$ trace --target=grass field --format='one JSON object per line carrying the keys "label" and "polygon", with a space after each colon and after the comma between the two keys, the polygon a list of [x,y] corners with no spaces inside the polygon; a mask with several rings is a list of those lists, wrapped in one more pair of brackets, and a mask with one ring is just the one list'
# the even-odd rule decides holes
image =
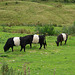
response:
{"label": "grass field", "polygon": [[3,62],[7,62],[10,68],[11,66],[12,68],[17,70],[18,71],[22,71],[23,73],[24,69],[24,65],[26,66],[27,72],[28,74],[28,68],[30,68],[30,75],[54,75],[55,72],[55,75],[74,75],[75,73],[75,63],[74,65],[75,59],[75,50],[74,52],[75,48],[75,37],[73,36],[69,36],[67,43],[67,46],[66,44],[65,46],[63,41],[63,46],[61,46],[57,47],[55,42],[56,40],[56,36],[48,36],[46,37],[47,45],[46,49],[43,48],[43,46],[41,50],[39,50],[39,44],[35,44],[31,45],[33,46],[31,50],[28,44],[26,47],[26,52],[23,51],[23,49],[21,53],[20,50],[20,46],[16,47],[14,47],[14,52],[12,52],[11,48],[8,52],[4,52],[3,47],[6,41],[9,37],[22,36],[28,35],[26,34],[14,33],[0,32],[0,37],[1,35],[0,40],[0,69],[1,67],[3,63]]}
{"label": "grass field", "polygon": [[38,22],[42,24],[51,24],[49,23],[60,25],[69,25],[73,24],[73,23],[75,20],[75,4],[70,4],[56,3],[50,3],[52,2],[44,3],[29,2],[27,1],[18,1],[18,3],[15,2],[17,1],[3,1],[5,2],[0,2],[0,25],[3,24],[10,24],[15,25],[34,24],[38,24]]}
{"label": "grass field", "polygon": [[[8,52],[4,52],[3,48],[8,38],[18,36],[18,37],[36,33],[36,27],[42,24],[42,25],[46,25],[51,24],[60,25],[56,27],[55,28],[56,31],[57,29],[60,34],[62,31],[62,27],[58,27],[62,25],[70,26],[74,23],[75,19],[75,4],[70,3],[66,4],[60,3],[49,2],[45,3],[45,2],[38,3],[34,2],[22,1],[17,1],[19,3],[16,3],[16,1],[4,1],[5,2],[0,2],[0,75],[2,75],[1,67],[5,61],[8,65],[10,69],[11,67],[15,70],[16,68],[16,71],[24,72],[26,68],[26,75],[74,75],[75,73],[75,40],[75,36],[69,35],[68,40],[66,45],[64,45],[64,41],[62,46],[57,47],[55,42],[57,38],[57,36],[46,36],[47,46],[45,50],[42,46],[42,48],[43,49],[39,50],[40,45],[38,44],[33,44],[31,50],[29,45],[26,46],[26,52],[23,51],[23,49],[20,53],[20,46],[16,47],[14,47],[14,53],[10,48]],[[29,72],[30,70],[30,74],[28,74]]]}

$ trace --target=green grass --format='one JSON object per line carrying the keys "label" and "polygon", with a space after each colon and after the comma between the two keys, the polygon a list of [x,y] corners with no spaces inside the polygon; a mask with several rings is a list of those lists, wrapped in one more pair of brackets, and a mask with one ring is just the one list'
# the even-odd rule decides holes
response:
{"label": "green grass", "polygon": [[26,52],[23,51],[23,49],[21,53],[20,50],[20,46],[16,47],[14,47],[14,52],[12,52],[11,48],[8,52],[4,52],[3,47],[6,41],[9,37],[22,36],[27,35],[25,34],[14,33],[12,34],[13,33],[0,32],[1,39],[0,40],[1,41],[0,44],[0,69],[1,67],[3,63],[3,62],[7,62],[9,67],[13,67],[12,68],[17,70],[18,71],[22,71],[23,73],[24,69],[24,65],[26,65],[26,68],[27,70],[29,66],[30,70],[30,75],[54,75],[54,71],[55,73],[55,75],[74,75],[75,73],[75,64],[74,66],[75,60],[75,50],[74,52],[75,48],[75,36],[69,36],[68,40],[66,45],[65,46],[63,41],[63,45],[58,47],[57,47],[55,42],[57,37],[55,36],[48,36],[46,37],[47,45],[46,49],[43,48],[43,46],[41,50],[39,50],[39,44],[34,44],[33,43],[32,48],[31,50],[29,45],[26,46]]}
{"label": "green grass", "polygon": [[[51,2],[45,3],[40,3],[25,1],[18,1],[18,4],[16,4],[16,1],[3,1],[5,2],[0,2],[0,24],[10,24],[15,25],[30,24],[38,24],[38,22],[42,24],[47,24],[51,23],[59,25],[70,25],[70,24],[72,25],[75,20],[75,6],[74,4],[70,4],[56,3]],[[6,4],[7,2],[7,6]]]}
{"label": "green grass", "polygon": [[28,34],[32,34],[36,33],[35,28],[36,30],[36,26],[10,26],[12,27],[8,26],[0,26],[0,31],[3,32],[1,31],[5,32],[16,33],[23,33]]}
{"label": "green grass", "polygon": [[[16,71],[20,71],[24,72],[25,68],[24,66],[26,65],[26,69],[28,73],[28,66],[30,69],[30,75],[54,75],[55,72],[55,75],[74,75],[75,73],[75,54],[75,36],[70,36],[70,34],[67,43],[67,45],[64,45],[64,41],[62,46],[57,47],[55,42],[57,37],[55,36],[46,36],[47,46],[45,50],[42,46],[42,48],[43,49],[39,50],[39,44],[33,44],[31,50],[29,45],[26,46],[26,52],[23,51],[23,49],[20,53],[20,46],[16,47],[14,47],[14,52],[12,52],[11,48],[9,51],[5,52],[4,52],[3,48],[8,38],[18,36],[24,36],[29,34],[33,34],[36,33],[35,29],[37,28],[34,26],[23,26],[26,25],[38,25],[39,23],[42,24],[47,24],[51,23],[59,25],[72,25],[75,20],[75,5],[73,4],[69,4],[51,3],[39,3],[24,1],[18,1],[19,3],[17,4],[13,1],[3,1],[5,2],[0,2],[0,35],[0,75],[1,75],[1,68],[4,62],[8,62],[7,63],[9,67],[18,70]],[[55,30],[62,32],[62,27],[55,27]],[[17,32],[21,30],[26,30],[22,34],[19,32]],[[4,26],[6,25],[11,25],[9,26]],[[19,26],[14,26],[14,25],[18,25]],[[2,32],[5,31],[7,32]],[[29,31],[30,33],[27,32]],[[7,2],[7,6],[6,4]],[[60,6],[62,7],[59,7]]]}

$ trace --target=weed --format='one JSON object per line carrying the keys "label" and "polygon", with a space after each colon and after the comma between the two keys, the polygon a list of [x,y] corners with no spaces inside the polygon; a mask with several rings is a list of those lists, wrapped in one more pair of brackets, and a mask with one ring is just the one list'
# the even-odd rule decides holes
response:
{"label": "weed", "polygon": [[3,55],[0,55],[0,57],[9,57],[9,56],[5,54],[1,54]]}
{"label": "weed", "polygon": [[54,30],[54,26],[50,25],[46,25],[41,27],[40,26],[36,28],[36,31],[40,33],[39,34],[52,35],[54,35],[55,31]]}
{"label": "weed", "polygon": [[7,32],[6,28],[7,27],[3,26],[2,27],[3,32]]}
{"label": "weed", "polygon": [[53,5],[58,8],[61,8],[62,6],[62,4],[61,3]]}
{"label": "weed", "polygon": [[10,68],[9,68],[7,63],[5,62],[4,62],[1,68],[2,75],[27,75],[28,72],[28,75],[30,75],[30,68],[28,66],[28,71],[27,73],[26,66],[24,66],[24,73],[19,71],[16,71],[16,68],[15,71],[12,67]]}
{"label": "weed", "polygon": [[8,5],[7,1],[5,4],[6,5]]}
{"label": "weed", "polygon": [[18,4],[17,0],[15,3]]}
{"label": "weed", "polygon": [[64,32],[70,34],[75,34],[75,21],[74,24],[71,26],[66,27],[64,26],[62,30]]}

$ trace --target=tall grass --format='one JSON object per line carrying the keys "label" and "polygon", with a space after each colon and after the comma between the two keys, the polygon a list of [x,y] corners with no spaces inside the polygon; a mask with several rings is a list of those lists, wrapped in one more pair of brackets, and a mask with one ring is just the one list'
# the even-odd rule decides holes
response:
{"label": "tall grass", "polygon": [[12,66],[10,69],[7,63],[5,62],[4,62],[1,68],[1,74],[4,75],[28,75],[26,74],[30,75],[30,68],[28,66],[28,70],[27,72],[26,67],[24,63],[24,72],[19,71],[15,71],[17,70],[12,68]]}
{"label": "tall grass", "polygon": [[67,27],[64,26],[62,29],[63,32],[70,34],[70,35],[75,34],[75,21],[74,24]]}

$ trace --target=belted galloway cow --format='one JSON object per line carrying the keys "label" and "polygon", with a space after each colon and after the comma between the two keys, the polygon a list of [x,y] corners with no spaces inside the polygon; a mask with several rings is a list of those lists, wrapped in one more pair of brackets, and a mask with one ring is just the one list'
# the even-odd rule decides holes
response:
{"label": "belted galloway cow", "polygon": [[45,49],[45,47],[47,44],[46,45],[46,40],[44,35],[40,35],[34,34],[36,35],[29,35],[22,37],[13,37],[8,39],[4,47],[4,49],[5,53],[8,49],[9,51],[9,48],[12,48],[12,53],[13,51],[13,46],[19,46],[20,44],[21,48],[20,50],[21,52],[23,48],[24,50],[25,53],[25,46],[28,44],[30,44],[30,48],[32,48],[32,43],[39,43],[40,44],[40,48],[39,48],[40,50],[43,44]]}
{"label": "belted galloway cow", "polygon": [[61,33],[61,34],[57,36],[57,40],[56,43],[58,47],[60,42],[60,45],[62,45],[62,41],[65,41],[65,45],[66,44],[68,37],[69,36],[65,33]]}

